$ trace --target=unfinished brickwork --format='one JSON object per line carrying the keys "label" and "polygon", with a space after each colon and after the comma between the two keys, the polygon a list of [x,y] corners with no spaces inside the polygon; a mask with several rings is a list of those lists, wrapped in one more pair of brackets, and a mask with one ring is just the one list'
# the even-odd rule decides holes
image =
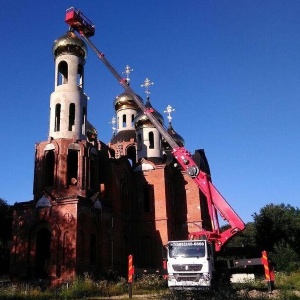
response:
{"label": "unfinished brickwork", "polygon": [[[203,210],[200,206],[200,192],[190,177],[184,173],[170,154],[170,149],[161,138],[157,131],[138,109],[130,95],[123,93],[115,99],[114,104],[118,124],[111,141],[107,144],[99,140],[97,131],[88,121],[87,97],[84,92],[84,68],[87,49],[83,41],[71,31],[54,42],[53,51],[55,62],[55,89],[50,98],[50,119],[49,138],[35,145],[33,200],[14,204],[13,233],[10,274],[13,280],[33,280],[44,279],[55,285],[74,280],[76,276],[84,274],[103,275],[112,270],[124,276],[127,272],[127,259],[129,254],[133,255],[135,266],[143,268],[161,268],[163,263],[163,249],[168,240],[187,239],[189,231],[196,231],[202,226]],[[181,142],[180,136],[171,127],[173,135]],[[162,124],[164,118],[155,111],[157,117]],[[151,107],[149,99],[146,104]]]}

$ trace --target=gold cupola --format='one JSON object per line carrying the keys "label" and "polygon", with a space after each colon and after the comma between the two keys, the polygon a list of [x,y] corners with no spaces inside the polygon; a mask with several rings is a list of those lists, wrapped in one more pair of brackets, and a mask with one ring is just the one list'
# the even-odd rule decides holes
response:
{"label": "gold cupola", "polygon": [[82,58],[82,59],[86,59],[87,55],[87,47],[84,41],[77,36],[73,31],[67,31],[67,33],[55,40],[52,48],[52,52],[55,58],[60,55],[65,54],[69,54],[71,53]]}

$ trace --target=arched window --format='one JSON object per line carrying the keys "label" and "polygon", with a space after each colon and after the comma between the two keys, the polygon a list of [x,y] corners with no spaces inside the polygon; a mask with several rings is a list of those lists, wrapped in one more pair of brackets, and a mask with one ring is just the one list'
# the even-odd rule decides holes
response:
{"label": "arched window", "polygon": [[80,64],[78,65],[77,76],[77,84],[81,89],[83,86],[83,72],[84,70],[82,65]]}
{"label": "arched window", "polygon": [[86,107],[83,107],[82,110],[82,134],[84,134],[85,136],[86,132],[85,133],[86,129],[85,131],[86,125]]}
{"label": "arched window", "polygon": [[53,149],[48,151],[45,151],[44,160],[44,186],[46,187],[53,186],[54,184],[54,173],[55,157]]}
{"label": "arched window", "polygon": [[133,113],[131,116],[131,126],[134,127],[134,119],[135,117]]}
{"label": "arched window", "polygon": [[63,61],[61,61],[58,66],[58,76],[57,85],[60,85],[68,83],[68,66],[67,62]]}
{"label": "arched window", "polygon": [[68,130],[71,131],[72,131],[73,127],[75,123],[75,104],[73,103],[72,102],[69,106],[69,123]]}
{"label": "arched window", "polygon": [[136,150],[135,146],[131,145],[133,146],[129,146],[126,150],[127,158],[131,160],[133,166],[136,162]]}
{"label": "arched window", "polygon": [[126,126],[126,117],[125,113],[122,117],[122,127],[125,128]]}
{"label": "arched window", "polygon": [[149,149],[154,149],[154,134],[151,130],[151,132],[149,132]]}
{"label": "arched window", "polygon": [[67,184],[70,185],[77,185],[78,167],[78,151],[73,149],[68,149],[67,169]]}
{"label": "arched window", "polygon": [[60,131],[60,126],[61,110],[61,104],[56,104],[55,109],[55,123],[54,130],[55,132]]}

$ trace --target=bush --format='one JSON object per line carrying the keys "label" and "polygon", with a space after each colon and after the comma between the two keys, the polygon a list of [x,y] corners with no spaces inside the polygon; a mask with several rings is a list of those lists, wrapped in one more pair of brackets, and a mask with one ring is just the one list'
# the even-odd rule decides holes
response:
{"label": "bush", "polygon": [[12,299],[16,300],[33,299],[45,300],[52,299],[82,299],[87,297],[98,296],[102,296],[109,297],[113,295],[119,295],[127,293],[128,289],[126,281],[123,279],[116,283],[109,282],[105,280],[97,281],[92,280],[91,276],[85,275],[87,276],[75,278],[77,279],[70,284],[65,284],[60,287],[51,288],[45,289],[38,285],[30,284],[9,284],[5,286],[0,287],[0,298],[5,300]]}
{"label": "bush", "polygon": [[41,292],[41,291],[40,287],[27,284],[18,284],[20,285],[13,284],[12,284],[0,287],[0,298],[3,299],[12,299],[16,300],[31,299],[39,299],[44,300],[49,299],[53,299],[53,295],[51,291]]}
{"label": "bush", "polygon": [[295,290],[300,291],[300,271],[296,272],[294,272],[290,274],[284,273],[276,273],[275,276],[275,281],[276,287],[282,290]]}
{"label": "bush", "polygon": [[166,288],[167,286],[166,281],[162,276],[154,274],[149,274],[145,275],[140,276],[142,277],[137,277],[137,278],[133,285],[134,290],[144,290],[155,291]]}
{"label": "bush", "polygon": [[93,281],[92,278],[87,275],[83,277],[78,277],[73,283],[68,286],[62,287],[60,295],[65,299],[75,299],[73,298],[81,299],[86,297],[95,296],[107,296],[124,294],[127,290],[127,285],[124,279],[116,283],[113,283],[105,280],[97,281]]}
{"label": "bush", "polygon": [[278,243],[278,244],[274,246],[274,250],[273,251],[269,253],[269,258],[274,262],[276,270],[283,272],[293,272],[297,270],[299,270],[300,266],[299,255],[288,245],[284,243]]}

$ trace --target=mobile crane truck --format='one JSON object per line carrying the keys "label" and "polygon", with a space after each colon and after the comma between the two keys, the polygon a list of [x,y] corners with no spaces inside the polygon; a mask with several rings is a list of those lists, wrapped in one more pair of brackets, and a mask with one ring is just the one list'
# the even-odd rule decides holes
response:
{"label": "mobile crane truck", "polygon": [[[226,201],[213,184],[210,179],[210,175],[203,171],[195,161],[190,153],[183,147],[179,146],[164,126],[156,118],[153,113],[153,109],[146,107],[129,85],[126,78],[122,78],[106,58],[104,54],[93,44],[89,38],[95,34],[95,25],[76,8],[72,7],[66,10],[65,22],[69,25],[71,29],[78,32],[79,34],[91,48],[125,90],[125,91],[131,95],[139,108],[149,119],[172,149],[172,154],[181,167],[193,180],[205,198],[210,220],[209,230],[202,229],[197,232],[193,232],[189,233],[189,239],[182,241],[169,241],[167,245],[168,260],[167,262],[168,286],[172,289],[189,289],[210,287],[218,273],[216,266],[215,259],[216,255],[228,241],[238,233],[245,229],[245,224]],[[218,214],[231,226],[226,230],[221,232],[218,220]],[[244,265],[251,264],[248,260]],[[260,258],[256,262],[261,263]]]}

